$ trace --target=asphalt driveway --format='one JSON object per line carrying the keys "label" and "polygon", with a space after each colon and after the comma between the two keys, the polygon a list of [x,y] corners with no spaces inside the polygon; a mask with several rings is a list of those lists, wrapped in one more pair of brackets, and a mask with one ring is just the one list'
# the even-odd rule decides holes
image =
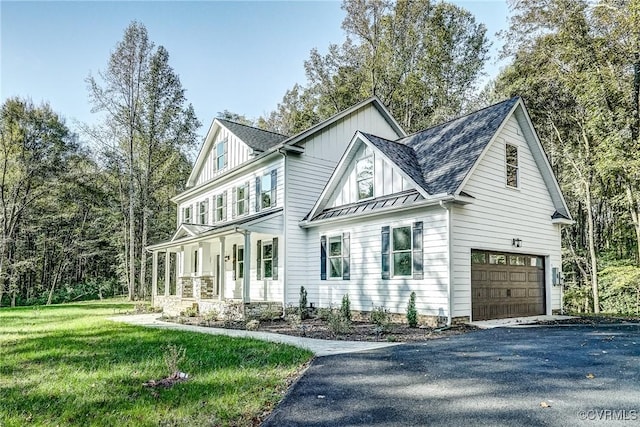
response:
{"label": "asphalt driveway", "polygon": [[504,426],[640,426],[640,325],[618,325],[614,326],[579,326],[490,329],[417,344],[409,344],[363,352],[317,358],[265,423],[264,426],[468,426],[473,425]]}

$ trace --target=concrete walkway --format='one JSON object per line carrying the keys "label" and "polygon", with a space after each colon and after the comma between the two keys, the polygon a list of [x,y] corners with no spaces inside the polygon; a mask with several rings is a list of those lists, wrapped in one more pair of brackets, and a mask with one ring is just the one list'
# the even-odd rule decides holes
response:
{"label": "concrete walkway", "polygon": [[128,315],[110,317],[109,320],[140,326],[211,334],[214,335],[223,335],[241,338],[250,338],[279,343],[289,344],[298,347],[307,349],[311,351],[317,356],[328,356],[377,349],[397,345],[401,343],[368,342],[329,340],[325,340],[291,336],[287,335],[256,331],[251,331],[217,328],[180,324],[163,321],[159,319],[162,314],[156,313],[150,314]]}

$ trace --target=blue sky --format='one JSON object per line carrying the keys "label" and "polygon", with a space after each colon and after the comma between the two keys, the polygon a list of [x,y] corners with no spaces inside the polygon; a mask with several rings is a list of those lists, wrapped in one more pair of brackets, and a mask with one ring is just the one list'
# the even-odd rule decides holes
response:
{"label": "blue sky", "polygon": [[[10,96],[30,97],[34,102],[48,101],[54,110],[66,118],[71,128],[75,128],[74,121],[95,122],[97,115],[91,114],[85,78],[105,68],[110,54],[130,22],[136,20],[145,24],[152,42],[166,47],[170,55],[170,63],[179,75],[183,86],[203,126],[199,132],[203,134],[217,113],[226,109],[254,118],[273,110],[288,88],[305,81],[303,63],[313,47],[325,53],[329,43],[342,43],[346,37],[340,25],[344,17],[340,1],[238,1],[234,2],[214,1],[113,1],[109,2],[87,1],[42,2],[1,0],[0,5],[0,95],[2,102]],[[453,2],[470,10],[479,21],[486,24],[490,36],[507,26],[507,0],[462,0]],[[493,57],[486,71],[491,75],[496,75],[495,54],[501,43],[494,40]]]}

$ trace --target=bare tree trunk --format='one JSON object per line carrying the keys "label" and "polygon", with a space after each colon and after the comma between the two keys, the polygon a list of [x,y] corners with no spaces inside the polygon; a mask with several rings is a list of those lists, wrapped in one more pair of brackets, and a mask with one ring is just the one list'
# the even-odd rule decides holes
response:
{"label": "bare tree trunk", "polygon": [[148,217],[147,208],[143,207],[142,223],[141,238],[142,240],[140,258],[140,294],[143,299],[146,298],[146,266],[147,258],[145,248],[147,245],[148,223]]}
{"label": "bare tree trunk", "polygon": [[635,231],[636,236],[637,254],[637,265],[640,265],[640,203],[636,202],[633,196],[633,193],[630,185],[628,185],[626,189],[626,194],[630,209],[631,216]]}
{"label": "bare tree trunk", "polygon": [[598,314],[600,312],[599,305],[598,276],[597,275],[598,271],[597,266],[597,259],[595,245],[595,240],[594,221],[592,209],[592,203],[590,186],[588,182],[585,182],[585,207],[587,211],[588,220],[587,226],[589,253],[591,268],[591,282],[593,297],[593,303],[594,313]]}
{"label": "bare tree trunk", "polygon": [[[50,289],[47,302],[46,305],[51,305],[52,301],[53,294],[58,281],[64,264],[65,263],[64,259],[60,262],[60,263],[53,279],[51,288]],[[63,256],[64,257],[64,253]]]}
{"label": "bare tree trunk", "polygon": [[2,305],[2,300],[4,292],[5,283],[4,276],[4,257],[5,253],[4,242],[0,242],[0,308]]}

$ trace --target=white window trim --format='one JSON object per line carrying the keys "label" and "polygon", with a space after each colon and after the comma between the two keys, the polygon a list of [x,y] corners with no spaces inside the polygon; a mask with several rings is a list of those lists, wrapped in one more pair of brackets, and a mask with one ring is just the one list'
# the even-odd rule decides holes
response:
{"label": "white window trim", "polygon": [[[224,169],[224,165],[226,162],[225,156],[227,152],[227,147],[224,145],[228,143],[226,138],[224,139],[219,141],[214,144],[214,161],[215,171],[219,171]],[[220,157],[218,154],[218,146],[219,146],[222,145],[223,149],[222,155]],[[218,163],[219,158],[223,158],[223,164],[222,168],[218,168],[219,161]]]}
{"label": "white window trim", "polygon": [[[260,198],[259,203],[261,210],[265,209],[269,209],[273,207],[273,202],[274,184],[271,178],[272,174],[271,170],[264,173],[261,177],[260,183],[261,183],[260,193],[259,198]],[[270,197],[270,202],[269,206],[263,206],[263,194],[269,193]],[[270,186],[269,190],[265,190],[263,183],[264,178],[268,176],[270,179]]]}
{"label": "white window trim", "polygon": [[[375,198],[375,158],[373,154],[369,154],[362,157],[356,160],[354,169],[355,175],[355,201],[358,202],[368,200]],[[366,180],[359,180],[357,171],[359,162],[370,158],[371,159],[372,165],[372,177],[366,179],[367,180],[371,180],[372,184],[372,195],[368,197],[360,198],[359,186],[359,182]]]}
{"label": "white window trim", "polygon": [[[236,260],[236,280],[243,279],[244,277],[244,245],[238,245],[237,248],[237,252],[238,256]],[[239,256],[240,252],[241,251],[243,252],[242,257]],[[242,277],[240,274],[241,270],[242,272]],[[240,267],[240,266],[242,266],[242,271]]]}
{"label": "white window trim", "polygon": [[[185,223],[192,223],[192,207],[190,206],[183,207],[182,217],[183,215],[182,222]],[[187,212],[189,212],[189,215],[187,215]]]}
{"label": "white window trim", "polygon": [[[208,204],[208,200],[203,200],[198,203],[198,216],[199,224],[206,225],[208,224],[209,220]],[[204,214],[204,218],[203,220],[203,216]]]}
{"label": "white window trim", "polygon": [[[273,240],[268,240],[270,241],[262,241],[262,245],[261,249],[262,253],[260,254],[261,256],[262,280],[273,279]],[[272,267],[271,270],[271,274],[270,276],[266,276],[265,262],[266,261],[270,259]],[[265,255],[265,249],[267,245],[271,245],[271,258],[265,258],[264,253]]]}
{"label": "white window trim", "polygon": [[[217,194],[214,197],[215,204],[214,209],[214,215],[215,219],[214,222],[219,223],[217,222],[222,222],[226,220],[226,202],[224,194],[224,192]],[[220,219],[218,216],[218,212],[221,207],[222,209],[222,213]],[[221,206],[218,205],[218,200],[219,196],[221,198],[222,202]]]}
{"label": "white window trim", "polygon": [[[339,234],[327,235],[326,252],[326,261],[327,265],[326,268],[327,276],[326,274],[327,280],[343,280],[344,265],[342,265],[343,261],[344,253],[344,247],[343,234],[341,233]],[[333,238],[340,238],[341,250],[339,256],[330,256],[331,240]],[[340,276],[331,277],[331,258],[339,258],[341,267]]]}
{"label": "white window trim", "polygon": [[[410,224],[404,225],[391,226],[390,229],[389,243],[390,263],[390,278],[413,278],[413,250],[414,246],[413,237],[413,226]],[[407,228],[409,229],[411,244],[409,250],[400,250],[398,251],[394,250],[394,230],[401,228]],[[395,270],[395,262],[394,255],[397,253],[405,253],[407,252],[411,255],[411,272],[407,275],[396,275]]]}
{"label": "white window trim", "polygon": [[[245,216],[249,214],[250,205],[249,190],[249,183],[245,183],[234,188],[235,194],[236,204],[235,209],[235,213],[237,217]],[[244,188],[245,192],[245,197],[240,200],[239,194],[239,190]],[[244,213],[240,213],[239,208],[241,201],[244,205]]]}
{"label": "white window trim", "polygon": [[[505,158],[504,164],[505,176],[505,187],[510,189],[519,190],[521,186],[520,185],[521,181],[520,180],[520,150],[518,145],[509,142],[505,142],[504,154]],[[516,161],[517,165],[509,165],[507,157],[507,147],[512,145],[516,150]],[[509,177],[508,170],[510,166],[516,168],[516,186],[509,185],[508,181]]]}

